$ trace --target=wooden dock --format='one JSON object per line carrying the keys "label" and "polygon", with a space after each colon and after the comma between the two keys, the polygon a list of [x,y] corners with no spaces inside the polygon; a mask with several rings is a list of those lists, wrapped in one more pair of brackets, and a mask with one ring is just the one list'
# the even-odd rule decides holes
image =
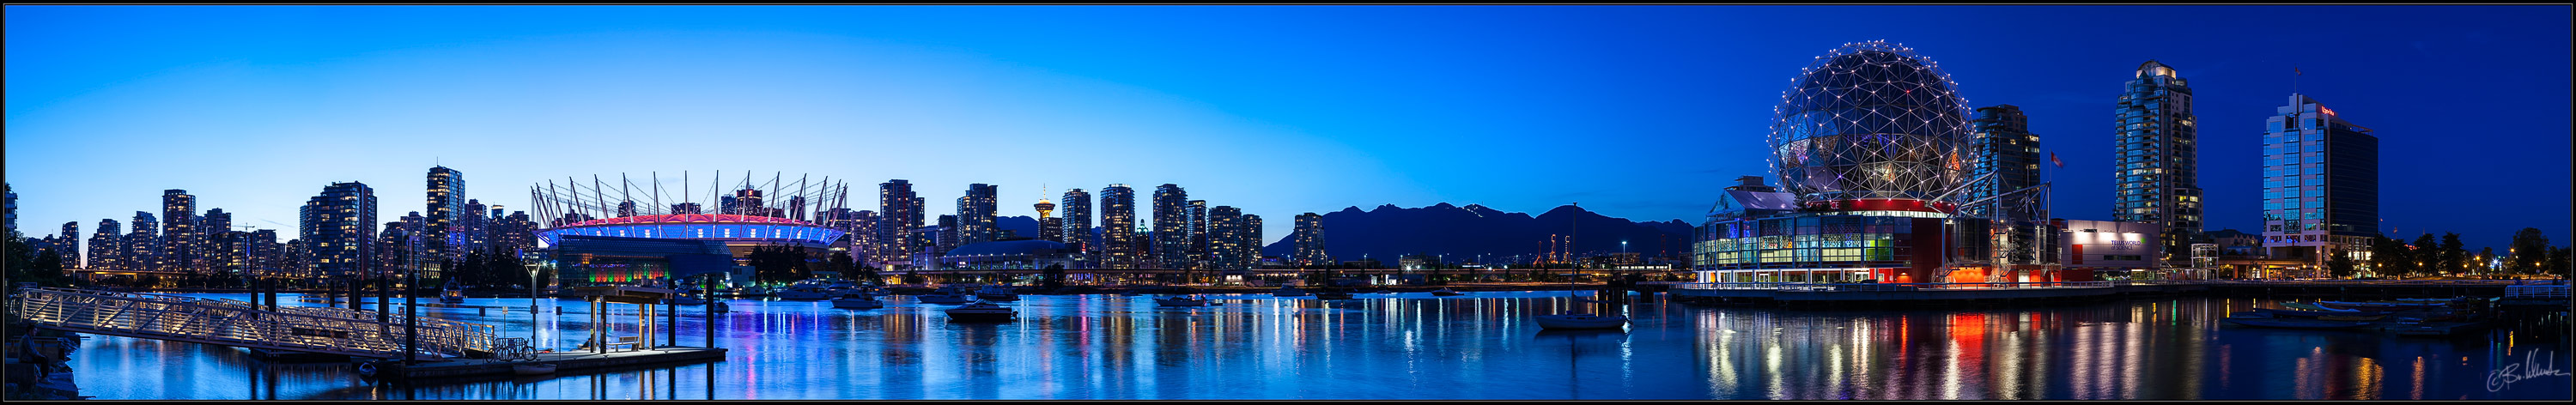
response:
{"label": "wooden dock", "polygon": [[470,359],[415,364],[407,369],[402,368],[398,362],[388,362],[390,375],[413,380],[502,375],[512,375],[516,365],[534,363],[550,363],[558,366],[555,375],[576,374],[586,370],[651,365],[674,365],[722,361],[728,349],[696,347],[665,346],[649,349],[604,353],[577,352],[563,353],[540,353],[534,362],[517,362],[496,360]]}

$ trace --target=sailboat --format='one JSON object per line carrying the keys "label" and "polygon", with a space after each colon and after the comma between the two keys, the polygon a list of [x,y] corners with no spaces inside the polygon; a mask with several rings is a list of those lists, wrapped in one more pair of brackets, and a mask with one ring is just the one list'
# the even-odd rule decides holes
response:
{"label": "sailboat", "polygon": [[[1591,314],[1582,312],[1578,303],[1587,301],[1576,296],[1574,276],[1568,275],[1569,297],[1574,301],[1569,303],[1569,308],[1563,313],[1548,315],[1537,315],[1535,320],[1544,329],[1597,329],[1620,328],[1627,324],[1629,320],[1624,316]],[[1570,234],[1579,234],[1579,232],[1570,232]]]}

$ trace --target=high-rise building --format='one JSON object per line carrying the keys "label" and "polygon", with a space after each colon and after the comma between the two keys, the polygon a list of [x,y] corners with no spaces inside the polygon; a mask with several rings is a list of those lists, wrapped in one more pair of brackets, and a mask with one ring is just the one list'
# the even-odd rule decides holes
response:
{"label": "high-rise building", "polygon": [[2177,71],[2162,63],[2151,60],[2142,64],[2118,100],[2115,181],[2117,191],[2114,215],[2115,221],[2153,223],[2161,226],[2166,261],[2187,260],[2189,245],[2200,242],[2203,219],[2201,193],[2196,181],[2197,135],[2191,89]]}
{"label": "high-rise building", "polygon": [[238,238],[231,234],[237,232],[231,229],[231,215],[220,208],[212,208],[199,217],[198,229],[202,235],[199,250],[207,263],[206,267],[212,274],[229,275],[238,268]]}
{"label": "high-rise building", "polygon": [[309,262],[300,264],[306,266],[308,276],[345,279],[360,275],[376,262],[376,244],[372,243],[376,236],[377,201],[370,187],[358,182],[347,182],[328,185],[322,193],[312,198],[299,210],[299,240]]}
{"label": "high-rise building", "polygon": [[128,270],[159,270],[166,267],[165,258],[161,257],[161,239],[156,232],[159,228],[153,214],[143,211],[137,211],[132,221],[133,229],[124,239],[126,253],[122,259]]}
{"label": "high-rise building", "polygon": [[1057,205],[1043,197],[1042,190],[1041,199],[1032,206],[1039,214],[1038,218],[1039,222],[1037,240],[1062,241],[1063,230],[1062,219],[1053,216],[1052,213]]}
{"label": "high-rise building", "polygon": [[1188,258],[1189,268],[1196,269],[1204,269],[1211,267],[1210,242],[1209,236],[1210,226],[1207,217],[1208,206],[1204,200],[1189,200],[1187,207],[1187,220],[1185,231],[1189,237]]}
{"label": "high-rise building", "polygon": [[785,216],[787,218],[803,221],[806,217],[806,198],[802,195],[793,195],[788,200],[788,207]]}
{"label": "high-rise building", "polygon": [[493,221],[490,239],[505,254],[523,255],[538,248],[535,233],[537,226],[525,211],[514,211]]}
{"label": "high-rise building", "polygon": [[1321,223],[1322,215],[1310,212],[1295,216],[1294,233],[1294,250],[1291,262],[1297,266],[1330,265],[1335,263],[1331,257],[1325,250],[1324,230]]}
{"label": "high-rise building", "polygon": [[1179,186],[1167,183],[1157,187],[1153,197],[1152,224],[1153,259],[1155,268],[1176,269],[1191,268],[1192,260],[1190,256],[1191,238],[1187,211],[1188,199],[1185,190]]}
{"label": "high-rise building", "polygon": [[895,179],[880,184],[880,223],[875,229],[879,246],[875,247],[876,255],[884,260],[908,260],[917,250],[916,237],[912,233],[922,225],[923,215],[921,202],[907,180]]}
{"label": "high-rise building", "polygon": [[702,205],[694,202],[688,203],[671,204],[671,214],[704,214]]}
{"label": "high-rise building", "polygon": [[487,214],[488,207],[475,199],[468,199],[464,210],[458,214],[458,225],[454,231],[461,233],[466,252],[484,252],[490,244],[490,228],[493,218]]}
{"label": "high-rise building", "polygon": [[626,217],[633,217],[639,215],[637,202],[630,200],[626,200],[621,202],[617,205],[616,212],[616,216],[621,218]]}
{"label": "high-rise building", "polygon": [[1244,262],[1244,268],[1248,269],[1260,267],[1262,255],[1262,250],[1266,241],[1263,237],[1263,222],[1260,216],[1246,213],[1241,215],[1241,234],[1238,239],[1243,243],[1239,246],[1241,258]]}
{"label": "high-rise building", "polygon": [[444,273],[439,267],[439,259],[462,260],[467,250],[464,235],[459,226],[460,217],[471,214],[466,209],[466,185],[460,172],[443,166],[430,168],[427,175],[427,214],[424,222],[413,224],[421,229],[409,235],[421,238],[423,245],[418,250],[429,273],[424,276]]}
{"label": "high-rise building", "polygon": [[1221,270],[1238,270],[1250,268],[1244,256],[1244,247],[1249,241],[1244,239],[1242,216],[1239,209],[1229,206],[1216,206],[1206,210],[1206,216],[1209,227],[1209,234],[1207,238],[1209,268]]}
{"label": "high-rise building", "polygon": [[283,262],[282,254],[275,230],[267,229],[239,233],[243,250],[244,263],[242,267],[252,274],[263,276],[277,276]]}
{"label": "high-rise building", "polygon": [[2292,94],[2287,105],[2276,108],[2276,115],[2268,119],[2264,145],[2264,208],[2265,226],[2262,241],[2272,258],[2308,258],[2321,267],[2331,254],[2364,252],[2379,235],[2378,139],[2370,129],[2347,122],[2332,110],[2304,95]]}
{"label": "high-rise building", "polygon": [[960,218],[956,215],[942,215],[938,217],[936,238],[932,249],[927,252],[933,257],[943,255],[961,245],[962,233],[960,225]]}
{"label": "high-rise building", "polygon": [[194,196],[181,189],[167,189],[163,198],[164,209],[161,226],[162,240],[159,247],[163,250],[160,270],[166,271],[179,271],[191,274],[203,274],[202,258],[198,250],[198,245],[201,239],[196,222],[195,203]]}
{"label": "high-rise building", "polygon": [[1112,269],[1137,269],[1145,253],[1136,236],[1134,191],[1124,184],[1113,184],[1103,188],[1100,201],[1102,222],[1103,244],[1102,267]]}
{"label": "high-rise building", "polygon": [[1092,221],[1092,208],[1090,194],[1081,189],[1077,188],[1069,190],[1063,194],[1061,207],[1064,211],[1060,242],[1067,244],[1069,250],[1085,255],[1096,255],[1098,247],[1091,243],[1094,235]]}
{"label": "high-rise building", "polygon": [[58,250],[61,255],[61,262],[65,267],[76,268],[90,268],[83,265],[81,253],[79,233],[79,221],[72,221],[62,225]]}
{"label": "high-rise building", "polygon": [[957,200],[959,246],[990,241],[996,238],[997,230],[997,202],[998,186],[977,183],[969,185],[965,195]]}
{"label": "high-rise building", "polygon": [[14,185],[0,185],[0,189],[5,189],[5,224],[7,230],[13,232],[17,231],[17,206],[16,202],[17,196],[14,192]]}
{"label": "high-rise building", "polygon": [[[2016,106],[2010,104],[1976,108],[1970,123],[1971,151],[1974,160],[1968,177],[1974,179],[1983,178],[1966,190],[1966,201],[1976,201],[2036,186],[2040,183],[2039,137],[2028,130],[2026,115]],[[1961,207],[1971,217],[1989,217],[2000,212],[2001,216],[2016,221],[2031,221],[2038,214],[2029,207],[1989,204]]]}
{"label": "high-rise building", "polygon": [[734,195],[725,197],[719,203],[723,214],[762,216],[772,216],[767,213],[763,202],[762,191],[754,188],[745,188],[736,191]]}
{"label": "high-rise building", "polygon": [[121,242],[122,229],[117,221],[110,219],[102,219],[95,234],[89,240],[88,252],[89,260],[85,267],[93,269],[128,271],[121,259],[125,252]]}
{"label": "high-rise building", "polygon": [[[382,232],[375,241],[378,259],[373,267],[375,273],[369,277],[391,276],[398,275],[419,267],[421,263],[432,259],[424,256],[425,241],[412,231],[426,228],[426,226],[405,221],[387,222]],[[409,218],[416,219],[420,218],[415,211]]]}

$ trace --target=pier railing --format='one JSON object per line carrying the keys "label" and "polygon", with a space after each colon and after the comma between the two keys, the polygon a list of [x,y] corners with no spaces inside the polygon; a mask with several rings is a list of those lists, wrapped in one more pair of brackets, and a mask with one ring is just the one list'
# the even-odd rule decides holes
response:
{"label": "pier railing", "polygon": [[[9,303],[22,317],[43,327],[86,333],[245,347],[375,357],[400,357],[405,335],[404,316],[389,313],[381,323],[374,312],[340,308],[286,307],[271,311],[243,301],[154,294],[53,288],[25,288],[17,290]],[[414,326],[421,351],[454,356],[464,356],[470,351],[491,352],[494,326],[435,319],[420,318]]]}

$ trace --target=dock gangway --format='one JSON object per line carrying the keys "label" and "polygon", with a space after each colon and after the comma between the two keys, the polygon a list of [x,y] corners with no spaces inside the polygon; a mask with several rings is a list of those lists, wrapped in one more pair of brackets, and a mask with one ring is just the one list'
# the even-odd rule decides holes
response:
{"label": "dock gangway", "polygon": [[[381,358],[399,358],[405,338],[404,316],[388,313],[386,322],[376,322],[377,314],[372,311],[325,307],[282,307],[272,311],[244,301],[170,295],[59,288],[20,288],[8,299],[16,314],[40,327],[82,333],[264,349]],[[491,352],[495,326],[421,317],[415,324],[420,352],[456,357]]]}

